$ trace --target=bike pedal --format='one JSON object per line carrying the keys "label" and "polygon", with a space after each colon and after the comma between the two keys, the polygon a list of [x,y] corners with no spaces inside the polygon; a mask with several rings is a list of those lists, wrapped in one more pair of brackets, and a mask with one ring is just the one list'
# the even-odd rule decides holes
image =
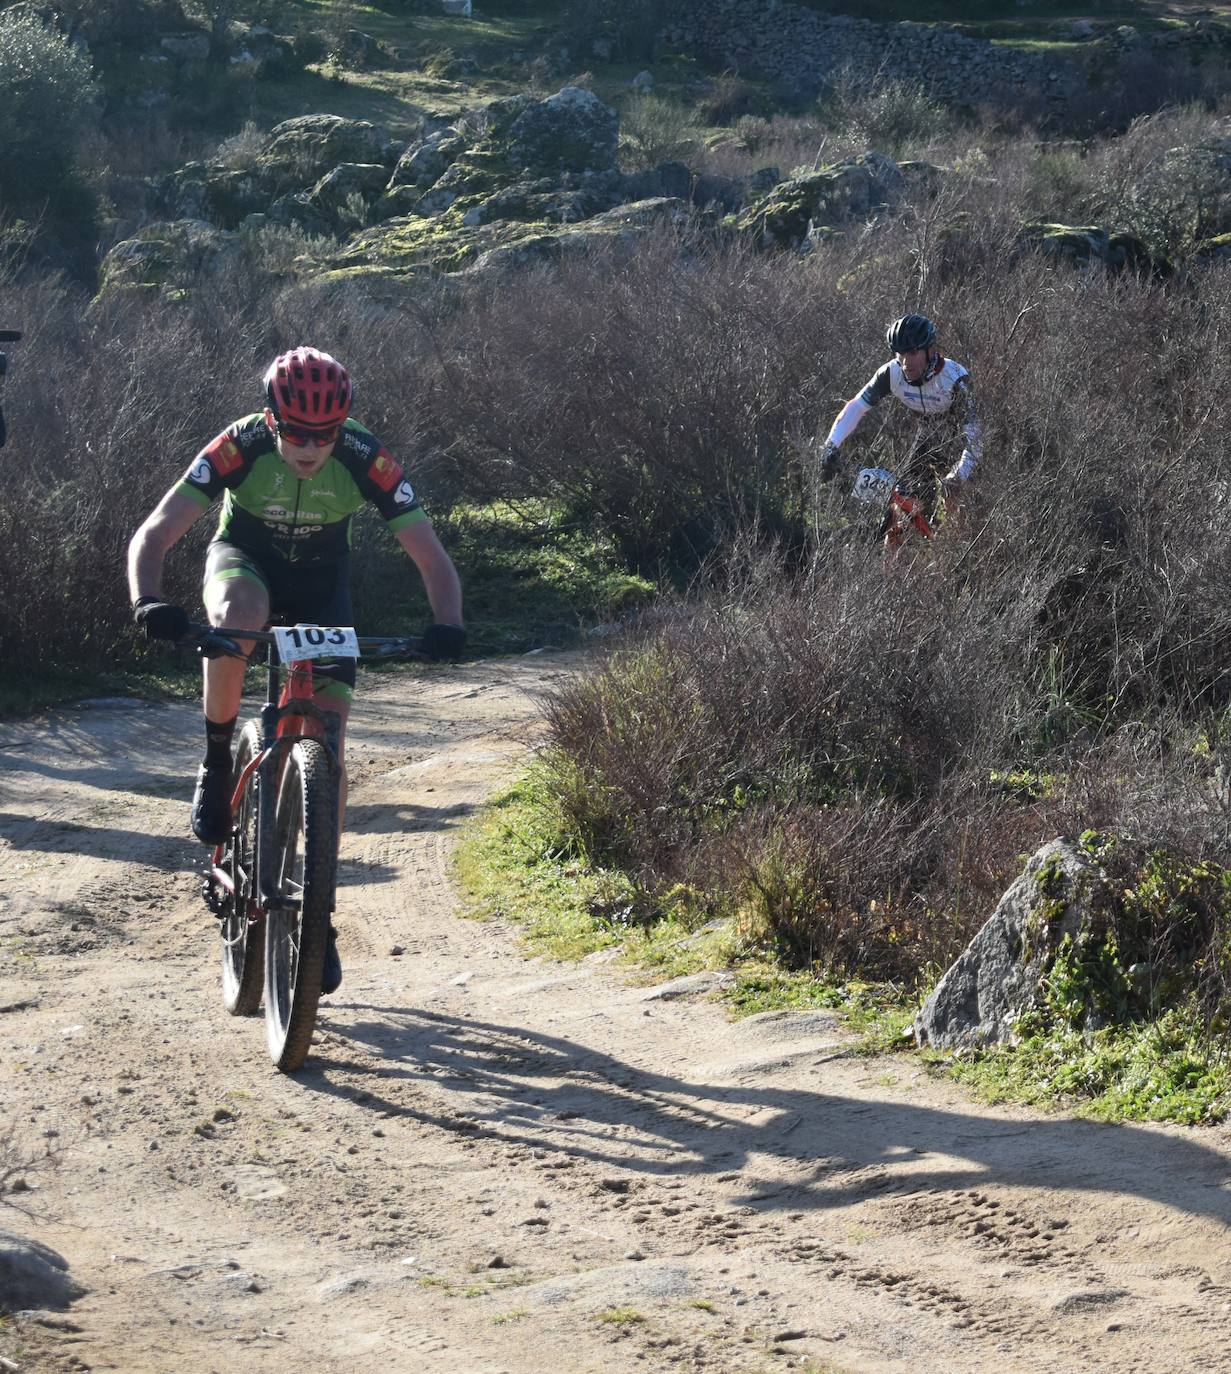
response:
{"label": "bike pedal", "polygon": [[224,914],[226,895],[212,878],[207,877],[202,880],[201,887],[201,894],[208,908],[215,917],[221,918]]}

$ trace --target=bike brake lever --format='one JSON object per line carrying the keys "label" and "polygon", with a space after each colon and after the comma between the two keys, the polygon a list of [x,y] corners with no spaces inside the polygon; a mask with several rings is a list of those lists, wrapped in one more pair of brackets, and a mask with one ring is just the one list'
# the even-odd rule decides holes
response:
{"label": "bike brake lever", "polygon": [[213,659],[228,656],[242,658],[246,656],[236,641],[226,636],[211,633],[202,636],[197,642],[196,647],[203,658]]}

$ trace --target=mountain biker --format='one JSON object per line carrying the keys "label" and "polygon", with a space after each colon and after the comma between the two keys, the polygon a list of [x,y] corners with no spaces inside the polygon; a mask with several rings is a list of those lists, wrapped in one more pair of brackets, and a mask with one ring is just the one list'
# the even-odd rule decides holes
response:
{"label": "mountain biker", "polygon": [[[265,408],[234,422],[207,444],[134,534],[128,549],[128,579],[135,621],[151,640],[181,640],[189,630],[189,614],[160,594],[165,555],[220,497],[223,502],[219,523],[205,560],[203,599],[211,624],[261,629],[274,613],[288,621],[347,626],[353,624],[349,575],[350,523],[365,502],[374,505],[421,574],[434,618],[423,635],[424,650],[434,659],[458,658],[465,644],[459,578],[406,476],[377,438],[350,416],[352,389],[346,370],[332,355],[300,346],[275,358],[264,375]],[[220,656],[203,662],[206,747],[192,800],[191,823],[195,837],[212,846],[225,842],[231,830],[232,741],[241,699],[246,660]],[[354,659],[347,659],[316,689],[316,705],[337,715],[339,764],[355,679]],[[335,934],[331,929],[322,990],[332,993],[342,981]],[[345,773],[343,769],[338,808],[345,805]]]}
{"label": "mountain biker", "polygon": [[[891,394],[920,417],[917,432],[901,472],[896,474],[899,490],[923,501],[933,517],[942,503],[950,509],[959,488],[970,480],[982,456],[982,433],[974,405],[969,371],[961,364],[943,357],[936,345],[936,326],[922,314],[908,314],[889,324],[885,339],[894,359],[879,368],[864,388],[847,402],[834,421],[820,452],[820,479],[828,483],[836,473],[841,446],[870,410]],[[959,438],[965,441],[958,456],[953,456]]]}

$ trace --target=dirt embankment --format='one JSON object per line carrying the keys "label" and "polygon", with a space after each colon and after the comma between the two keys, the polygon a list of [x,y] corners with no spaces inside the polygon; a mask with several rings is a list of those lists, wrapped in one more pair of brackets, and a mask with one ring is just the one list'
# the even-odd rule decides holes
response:
{"label": "dirt embankment", "polygon": [[1231,1370],[1231,1132],[1101,1126],[975,1105],[907,1057],[864,1060],[826,1014],[774,1014],[735,1024],[719,1004],[639,988],[599,956],[573,967],[526,958],[513,928],[460,920],[446,865],[456,827],[524,755],[540,696],[563,666],[550,656],[379,680],[363,689],[352,732],[352,788],[338,912],[346,981],[325,1004],[312,1060],[294,1079],[270,1069],[259,1021],[228,1019],[219,1002],[214,931],[192,873],[202,853],[184,837],[198,723],[195,707],[92,706],[0,730],[0,1105],[23,1147],[57,1146],[58,1168],[30,1172],[29,1214],[0,1207],[0,1224],[60,1250],[89,1291],[70,1311],[0,1326],[0,1353],[23,1369],[254,1374],[298,1368],[378,1374],[529,1374],[676,1370],[1029,1371]]}

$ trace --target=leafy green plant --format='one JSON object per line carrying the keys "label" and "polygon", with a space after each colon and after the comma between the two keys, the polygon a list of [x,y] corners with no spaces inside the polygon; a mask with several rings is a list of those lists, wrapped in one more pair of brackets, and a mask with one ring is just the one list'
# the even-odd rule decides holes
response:
{"label": "leafy green plant", "polygon": [[96,92],[90,61],[55,28],[43,22],[31,9],[16,7],[0,12],[0,106],[4,111],[4,133],[0,143],[0,196],[10,205],[29,205],[63,188],[73,177],[74,156],[93,112]]}

